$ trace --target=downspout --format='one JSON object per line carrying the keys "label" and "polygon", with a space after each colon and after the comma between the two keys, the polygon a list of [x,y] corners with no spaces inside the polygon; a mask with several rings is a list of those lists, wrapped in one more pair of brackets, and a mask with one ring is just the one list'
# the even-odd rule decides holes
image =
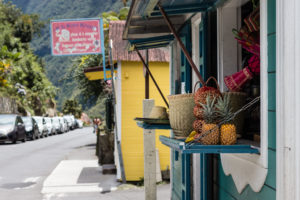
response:
{"label": "downspout", "polygon": [[[149,99],[149,92],[150,94],[149,89],[149,74],[146,68],[146,66],[144,66],[145,74],[144,73],[145,77],[145,99]],[[149,61],[148,52],[148,48],[146,51],[146,65],[149,66]]]}

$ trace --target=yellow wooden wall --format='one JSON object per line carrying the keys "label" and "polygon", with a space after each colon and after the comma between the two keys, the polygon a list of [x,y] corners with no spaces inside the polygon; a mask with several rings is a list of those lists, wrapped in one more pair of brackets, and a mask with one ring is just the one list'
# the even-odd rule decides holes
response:
{"label": "yellow wooden wall", "polygon": [[[141,62],[122,61],[121,65],[122,71],[121,83],[122,85],[122,114],[121,141],[124,164],[125,172],[127,181],[139,181],[144,175],[143,133],[143,129],[139,128],[134,120],[135,117],[143,117],[142,110],[143,110],[142,103],[145,96],[145,80],[143,74],[143,66]],[[169,95],[169,62],[150,62],[150,69],[157,82],[165,96]],[[156,130],[156,146],[159,151],[160,165],[162,170],[170,169],[170,150],[159,141],[159,135],[163,135],[170,136],[170,131],[162,130]],[[165,106],[164,103],[151,79],[150,80],[150,99],[154,99],[157,106]]]}

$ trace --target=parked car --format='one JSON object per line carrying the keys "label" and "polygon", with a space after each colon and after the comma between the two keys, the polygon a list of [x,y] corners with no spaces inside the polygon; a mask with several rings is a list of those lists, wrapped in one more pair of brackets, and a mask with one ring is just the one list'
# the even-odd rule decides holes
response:
{"label": "parked car", "polygon": [[44,117],[46,124],[46,125],[48,132],[49,135],[55,135],[56,133],[55,129],[53,125],[52,118],[48,117]]}
{"label": "parked car", "polygon": [[48,130],[46,125],[46,121],[45,121],[44,117],[39,116],[35,116],[33,117],[37,123],[39,132],[39,136],[40,138],[47,137],[48,135]]}
{"label": "parked car", "polygon": [[69,115],[70,119],[71,118],[73,130],[74,129],[76,128],[76,120],[74,116],[75,115]]}
{"label": "parked car", "polygon": [[57,117],[53,117],[52,120],[53,124],[55,128],[56,133],[63,133],[63,129],[61,123],[59,122],[59,118]]}
{"label": "parked car", "polygon": [[39,132],[37,123],[33,117],[29,116],[23,116],[22,119],[24,123],[25,127],[26,135],[27,139],[29,139],[34,140],[39,138]]}
{"label": "parked car", "polygon": [[10,142],[15,143],[19,140],[22,140],[22,142],[26,142],[26,137],[25,126],[21,117],[17,115],[13,114],[0,114],[0,141],[12,141]]}
{"label": "parked car", "polygon": [[68,132],[69,130],[68,126],[67,121],[66,119],[62,117],[58,117],[60,123],[62,127],[62,131],[64,132]]}
{"label": "parked car", "polygon": [[74,129],[72,119],[71,120],[70,116],[64,116],[63,118],[67,121],[67,125],[69,130],[70,130]]}
{"label": "parked car", "polygon": [[80,119],[76,119],[76,127],[79,128],[83,128],[83,123]]}

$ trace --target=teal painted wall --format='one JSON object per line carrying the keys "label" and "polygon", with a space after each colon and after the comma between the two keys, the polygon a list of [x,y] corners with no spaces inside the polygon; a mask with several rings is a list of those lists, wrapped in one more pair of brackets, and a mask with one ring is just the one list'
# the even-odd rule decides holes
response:
{"label": "teal painted wall", "polygon": [[276,0],[268,0],[268,173],[266,181],[262,189],[259,193],[255,193],[248,185],[241,194],[238,193],[234,183],[231,176],[225,176],[221,165],[219,161],[219,173],[218,180],[215,180],[215,185],[218,189],[219,195],[219,200],[257,200],[255,199],[264,200],[276,200]]}
{"label": "teal painted wall", "polygon": [[[172,189],[172,193],[171,200],[189,200],[191,195],[190,179],[190,169],[186,166],[190,166],[190,155],[184,155],[175,150],[171,150],[172,174],[172,183],[171,181]],[[189,94],[192,90],[191,73],[191,68],[187,60],[182,51],[181,51],[180,78],[181,79],[176,81],[174,75],[175,74],[174,69],[177,67],[173,65],[171,70],[171,94],[176,94],[181,92],[178,87],[181,82],[185,82],[185,92]],[[191,55],[191,24],[189,20],[182,29],[180,33],[179,33],[182,40],[187,50]],[[171,59],[173,60],[175,59],[174,55],[175,51],[172,47],[172,55]],[[172,132],[171,136],[174,136]]]}

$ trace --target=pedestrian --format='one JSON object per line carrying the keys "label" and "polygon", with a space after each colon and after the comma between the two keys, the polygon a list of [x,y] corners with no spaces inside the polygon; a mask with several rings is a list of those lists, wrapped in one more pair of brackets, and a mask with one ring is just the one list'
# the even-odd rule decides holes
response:
{"label": "pedestrian", "polygon": [[97,119],[95,117],[93,120],[93,126],[94,130],[93,128],[93,133],[96,133],[97,129]]}
{"label": "pedestrian", "polygon": [[102,123],[100,119],[98,117],[96,120],[97,127],[96,132],[98,134],[100,134],[100,128],[99,127]]}

